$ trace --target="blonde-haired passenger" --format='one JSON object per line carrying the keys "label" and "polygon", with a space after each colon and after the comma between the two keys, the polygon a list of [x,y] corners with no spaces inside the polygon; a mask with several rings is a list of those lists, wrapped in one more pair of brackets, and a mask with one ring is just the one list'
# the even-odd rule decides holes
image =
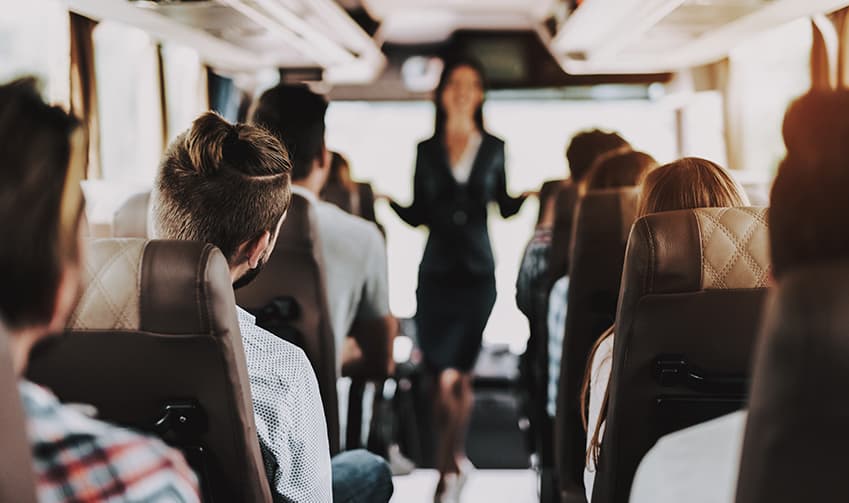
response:
{"label": "blonde-haired passenger", "polygon": [[[644,180],[637,215],[637,219],[652,213],[706,207],[736,207],[749,205],[746,194],[725,169],[713,162],[701,158],[689,157],[680,159],[651,171]],[[588,501],[592,500],[595,470],[603,437],[609,396],[608,386],[612,365],[614,338],[612,326],[597,339],[588,359],[589,364],[582,387],[582,419],[587,430],[587,461],[584,474],[585,489]]]}

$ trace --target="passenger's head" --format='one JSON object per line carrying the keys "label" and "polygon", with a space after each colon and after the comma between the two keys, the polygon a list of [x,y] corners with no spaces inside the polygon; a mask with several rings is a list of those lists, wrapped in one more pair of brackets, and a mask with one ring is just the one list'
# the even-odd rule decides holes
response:
{"label": "passenger's head", "polygon": [[330,169],[325,186],[338,186],[351,190],[353,185],[353,181],[350,173],[350,169],[348,161],[343,155],[337,152],[331,152],[331,156]]}
{"label": "passenger's head", "polygon": [[595,129],[579,133],[572,138],[566,150],[566,155],[572,179],[576,182],[582,181],[598,158],[603,155],[614,150],[630,148],[629,143],[617,133],[613,132],[608,133]]}
{"label": "passenger's head", "polygon": [[314,174],[315,167],[323,174],[319,186],[323,184],[326,177],[326,168],[329,163],[329,155],[325,146],[325,115],[328,104],[324,97],[313,92],[305,85],[281,84],[264,92],[258,101],[252,117],[252,123],[261,126],[273,134],[289,151],[292,161],[292,181],[302,181]]}
{"label": "passenger's head", "polygon": [[153,193],[154,235],[159,238],[199,241],[217,246],[228,259],[235,286],[242,286],[255,277],[273,250],[282,221],[291,201],[290,184],[291,165],[287,151],[278,140],[261,128],[243,124],[231,124],[212,112],[207,112],[194,121],[190,129],[176,138],[165,153]]}
{"label": "passenger's head", "polygon": [[79,283],[80,246],[83,212],[83,199],[79,183],[85,171],[86,151],[78,121],[59,108],[47,105],[41,98],[33,80],[20,80],[0,87],[0,209],[0,275],[2,282],[0,289],[0,315],[13,333],[25,331],[41,335],[62,329],[76,301]]}
{"label": "passenger's head", "polygon": [[720,166],[708,160],[692,157],[685,157],[651,171],[644,180],[637,216],[644,216],[651,213],[706,207],[729,207],[744,206],[749,203],[745,193],[729,174]]}
{"label": "passenger's head", "polygon": [[434,94],[434,103],[436,108],[435,131],[436,136],[442,135],[447,119],[456,115],[468,117],[473,119],[479,130],[484,131],[483,108],[485,88],[485,79],[482,65],[474,59],[466,58],[449,61],[445,66]]}
{"label": "passenger's head", "polygon": [[778,278],[797,267],[849,259],[849,233],[845,232],[845,219],[849,209],[849,90],[833,91],[813,91],[794,102],[786,113],[783,132],[787,155],[780,165],[772,190],[769,214],[773,275]]}
{"label": "passenger's head", "polygon": [[586,180],[586,190],[596,190],[640,185],[647,174],[658,166],[654,158],[647,154],[642,152],[627,150],[629,151],[615,151],[604,155],[595,162]]}

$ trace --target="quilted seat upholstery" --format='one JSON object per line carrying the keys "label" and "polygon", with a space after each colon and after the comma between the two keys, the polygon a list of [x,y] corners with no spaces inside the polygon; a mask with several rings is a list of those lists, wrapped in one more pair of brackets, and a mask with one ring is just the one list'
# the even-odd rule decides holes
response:
{"label": "quilted seat upholstery", "polygon": [[594,503],[627,502],[634,473],[642,457],[662,435],[744,407],[755,339],[758,331],[770,268],[767,209],[744,207],[684,210],[651,214],[636,221],[629,237],[617,310],[607,421],[593,493]]}

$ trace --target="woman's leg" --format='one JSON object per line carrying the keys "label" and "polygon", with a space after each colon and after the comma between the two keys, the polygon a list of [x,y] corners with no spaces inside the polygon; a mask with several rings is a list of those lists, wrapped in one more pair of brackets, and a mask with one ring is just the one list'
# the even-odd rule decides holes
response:
{"label": "woman's leg", "polygon": [[453,456],[454,454],[455,463],[460,463],[466,459],[466,451],[465,446],[467,433],[474,403],[474,397],[472,385],[472,377],[471,373],[462,373],[458,389],[458,410],[456,427],[456,431]]}
{"label": "woman's leg", "polygon": [[440,473],[440,483],[445,474],[458,472],[458,468],[455,455],[459,421],[462,415],[461,389],[463,374],[454,369],[446,369],[441,372],[437,379],[436,402],[436,423],[438,440],[436,455],[436,467]]}

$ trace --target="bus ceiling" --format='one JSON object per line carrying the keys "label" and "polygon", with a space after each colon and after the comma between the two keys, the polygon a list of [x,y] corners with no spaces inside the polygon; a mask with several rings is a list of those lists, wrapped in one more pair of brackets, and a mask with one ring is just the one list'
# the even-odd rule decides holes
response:
{"label": "bus ceiling", "polygon": [[833,11],[849,4],[849,0],[478,0],[472,3],[464,0],[67,0],[71,10],[96,20],[112,20],[141,28],[157,39],[194,48],[206,64],[223,74],[251,74],[278,68],[283,79],[318,80],[340,97],[369,97],[373,99],[400,99],[417,97],[431,90],[443,58],[462,54],[477,57],[487,69],[493,89],[544,89],[601,84],[648,84],[668,81],[675,72],[719,61],[750,35],[797,19]]}

